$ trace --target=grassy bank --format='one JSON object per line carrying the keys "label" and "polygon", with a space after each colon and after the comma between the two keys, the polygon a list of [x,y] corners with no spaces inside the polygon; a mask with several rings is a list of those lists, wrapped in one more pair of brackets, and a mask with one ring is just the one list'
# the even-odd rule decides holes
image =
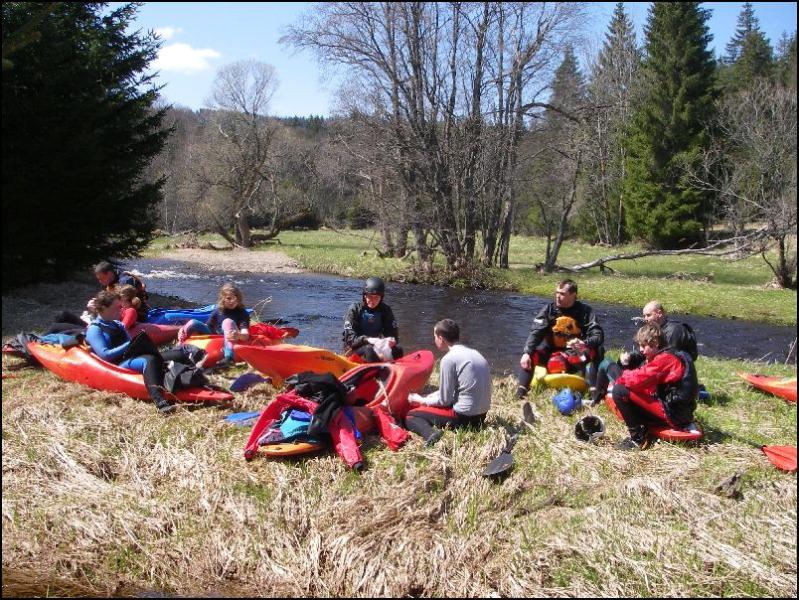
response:
{"label": "grassy bank", "polygon": [[[605,275],[595,271],[571,275],[579,283],[581,299],[640,307],[653,298],[661,299],[667,311],[717,317],[742,319],[784,325],[796,325],[797,296],[795,291],[777,290],[766,287],[773,277],[761,257],[733,261],[701,256],[674,256],[670,257],[653,257],[610,263],[616,273]],[[271,244],[260,248],[278,250],[292,257],[307,270],[363,278],[374,274],[395,281],[414,281],[418,279],[410,261],[379,258],[373,248],[379,243],[379,234],[369,231],[322,231],[300,232],[287,231],[280,234],[280,244]],[[563,273],[543,275],[535,271],[534,265],[544,259],[544,242],[541,238],[516,237],[512,238],[509,270],[493,269],[480,275],[480,283],[499,289],[511,289],[522,293],[551,296],[556,282],[566,277]],[[574,265],[610,254],[637,251],[640,247],[628,246],[612,250],[569,241],[560,253],[559,264]],[[149,253],[168,257],[167,243],[175,243],[175,239],[159,238],[151,245]],[[202,238],[221,247],[225,245],[221,237],[212,235]],[[471,285],[469,281],[461,280],[454,284]]]}
{"label": "grassy bank", "polygon": [[[796,443],[796,406],[749,389],[732,374],[739,369],[789,375],[791,368],[700,358],[697,369],[712,395],[696,412],[708,436],[695,448],[661,443],[645,453],[614,452],[610,444],[624,435],[621,425],[601,406],[609,431],[596,447],[575,441],[572,431],[578,416],[560,417],[544,391],[532,396],[539,423],[519,439],[514,473],[500,486],[479,477],[480,470],[503,447],[503,426],[516,424],[520,415],[511,379],[495,380],[494,406],[483,431],[448,432],[435,448],[426,450],[416,438],[395,454],[370,437],[364,447],[368,470],[360,476],[348,471],[333,453],[296,461],[258,459],[246,464],[241,454],[248,432],[221,420],[230,411],[260,409],[274,393],[265,385],[238,396],[231,407],[184,410],[166,420],[150,404],[65,383],[38,369],[11,370],[5,357],[2,406],[3,466],[3,596],[29,592],[70,594],[147,593],[302,596],[694,596],[796,596],[797,476],[776,471],[755,445]],[[714,493],[716,484],[737,472],[743,473],[740,500]]]}

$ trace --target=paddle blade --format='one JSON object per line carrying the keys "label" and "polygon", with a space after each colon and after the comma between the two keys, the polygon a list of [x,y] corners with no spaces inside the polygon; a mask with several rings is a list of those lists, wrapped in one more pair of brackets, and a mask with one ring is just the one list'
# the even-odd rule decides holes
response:
{"label": "paddle blade", "polygon": [[770,462],[779,469],[790,472],[797,472],[797,448],[793,446],[762,446],[761,448]]}
{"label": "paddle blade", "polygon": [[236,413],[226,416],[225,419],[227,422],[238,425],[244,425],[249,424],[260,416],[260,411],[255,411],[253,412],[244,412]]}
{"label": "paddle blade", "polygon": [[501,454],[490,462],[484,470],[482,474],[483,477],[499,477],[509,472],[513,465],[513,456],[508,452],[502,452]]}
{"label": "paddle blade", "polygon": [[233,381],[230,387],[230,391],[235,392],[242,392],[260,383],[268,383],[271,379],[262,377],[259,373],[248,372],[243,374]]}

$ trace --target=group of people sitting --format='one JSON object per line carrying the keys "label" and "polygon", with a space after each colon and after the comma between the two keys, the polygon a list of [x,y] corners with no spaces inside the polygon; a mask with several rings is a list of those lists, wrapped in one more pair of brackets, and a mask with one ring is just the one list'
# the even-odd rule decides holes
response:
{"label": "group of people sitting", "polygon": [[[591,391],[590,404],[595,405],[602,401],[611,386],[613,399],[629,430],[629,437],[617,444],[617,449],[647,449],[653,442],[648,426],[656,421],[675,429],[691,428],[699,387],[693,362],[698,356],[696,338],[688,325],[668,320],[660,301],[651,301],[643,309],[644,324],[634,337],[640,351],[622,353],[617,362],[604,357],[604,333],[591,307],[577,300],[578,285],[567,278],[557,284],[554,302],[548,303],[534,318],[519,364],[517,396],[522,399],[529,390],[536,367],[544,367],[549,372],[580,372],[586,376]],[[440,389],[426,396],[411,394],[410,401],[417,407],[410,411],[406,420],[407,428],[422,436],[428,445],[436,443],[443,433],[439,428],[482,424],[491,405],[491,381],[489,364],[480,353],[460,343],[460,328],[454,320],[445,319],[435,324],[433,334],[436,347],[446,352],[440,367]],[[352,304],[346,316],[343,336],[346,347],[368,361],[402,357],[402,349],[397,345],[398,329],[392,310],[384,301],[385,285],[379,278],[369,278],[363,290],[363,301]],[[392,353],[388,357],[377,347],[387,341]],[[528,421],[533,412],[528,402],[522,411]]]}
{"label": "group of people sitting", "polygon": [[[550,302],[535,316],[519,362],[517,397],[523,399],[530,387],[536,367],[544,367],[549,372],[577,372],[586,375],[591,391],[590,404],[598,404],[612,387],[612,397],[628,428],[629,437],[616,446],[621,449],[647,449],[652,442],[647,426],[655,418],[674,428],[687,428],[692,423],[697,391],[694,361],[697,357],[696,339],[689,326],[668,320],[661,303],[652,300],[643,308],[644,323],[634,337],[640,352],[623,352],[616,362],[604,358],[604,333],[591,308],[577,299],[577,284],[568,278],[557,284],[554,302]],[[60,313],[48,332],[84,333],[93,351],[104,360],[142,373],[149,393],[159,411],[167,415],[175,408],[162,393],[165,364],[171,361],[203,368],[204,352],[184,343],[192,334],[223,334],[225,362],[233,362],[233,343],[249,339],[250,318],[240,290],[230,282],[221,287],[216,308],[205,322],[191,320],[178,331],[178,347],[162,352],[153,347],[131,354],[131,328],[146,320],[149,304],[143,280],[104,261],[95,267],[95,276],[104,289],[87,303],[90,322],[69,313]],[[405,426],[433,446],[442,436],[442,427],[481,426],[491,406],[492,387],[489,363],[478,351],[460,343],[460,327],[453,319],[438,320],[433,329],[433,342],[445,354],[440,363],[440,389],[426,395],[412,394]],[[396,319],[385,299],[385,284],[380,278],[371,277],[365,282],[361,300],[350,305],[344,320],[343,339],[345,352],[367,362],[391,361],[403,356]],[[529,421],[533,408],[526,402],[522,412]]]}

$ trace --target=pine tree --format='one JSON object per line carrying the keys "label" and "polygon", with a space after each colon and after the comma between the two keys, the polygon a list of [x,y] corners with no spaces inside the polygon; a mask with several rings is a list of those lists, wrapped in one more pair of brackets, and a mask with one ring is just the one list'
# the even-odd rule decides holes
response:
{"label": "pine tree", "polygon": [[621,186],[626,170],[627,157],[623,142],[630,119],[634,88],[641,62],[641,53],[637,45],[633,24],[625,12],[623,2],[618,2],[607,32],[605,41],[592,71],[589,88],[590,102],[595,108],[590,118],[591,122],[590,149],[586,156],[589,190],[584,208],[580,216],[584,222],[580,229],[586,238],[612,244],[622,243],[625,235],[623,228],[623,195]]}
{"label": "pine tree", "polygon": [[732,83],[734,89],[741,89],[749,87],[755,78],[771,76],[774,68],[774,54],[769,41],[761,31],[752,31],[744,39],[738,59],[734,64],[732,70]]}
{"label": "pine tree", "polygon": [[[71,269],[86,266],[102,258],[131,256],[147,243],[155,219],[154,205],[160,200],[162,181],[144,183],[139,179],[152,157],[159,153],[169,132],[160,128],[164,112],[152,109],[158,94],[145,70],[156,55],[158,43],[154,35],[128,32],[138,6],[130,3],[108,12],[103,3],[50,3],[47,15],[37,23],[38,39],[15,51],[11,67],[4,72],[2,124],[3,164],[3,285],[66,274]],[[2,4],[3,40],[25,26],[45,3],[12,2]]]}
{"label": "pine tree", "polygon": [[654,3],[650,9],[646,31],[646,54],[641,73],[643,91],[633,118],[627,141],[629,155],[628,170],[624,183],[626,199],[626,222],[630,233],[657,248],[672,248],[700,241],[711,199],[708,195],[690,188],[682,181],[683,164],[693,160],[707,144],[706,126],[712,119],[716,94],[714,86],[715,64],[708,45],[712,38],[706,24],[710,14],[696,3]]}
{"label": "pine tree", "polygon": [[723,60],[728,64],[732,64],[736,62],[740,56],[745,40],[749,34],[756,31],[759,32],[759,21],[755,15],[753,5],[749,2],[745,2],[737,21],[736,31],[732,39],[726,44],[726,54]]}

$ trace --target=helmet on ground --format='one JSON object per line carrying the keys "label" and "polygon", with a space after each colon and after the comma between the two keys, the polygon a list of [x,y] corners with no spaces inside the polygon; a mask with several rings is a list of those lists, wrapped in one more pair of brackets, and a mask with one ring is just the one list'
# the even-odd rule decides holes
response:
{"label": "helmet on ground", "polygon": [[592,415],[584,417],[577,422],[575,426],[575,435],[578,440],[588,442],[593,442],[604,435],[605,431],[605,426],[604,422],[600,417]]}
{"label": "helmet on ground", "polygon": [[382,279],[375,277],[371,277],[366,280],[363,290],[363,294],[377,294],[383,297],[385,293],[385,285]]}
{"label": "helmet on ground", "polygon": [[569,415],[582,405],[582,396],[579,392],[575,392],[570,388],[564,388],[555,394],[552,400],[553,403],[560,413],[564,415]]}

